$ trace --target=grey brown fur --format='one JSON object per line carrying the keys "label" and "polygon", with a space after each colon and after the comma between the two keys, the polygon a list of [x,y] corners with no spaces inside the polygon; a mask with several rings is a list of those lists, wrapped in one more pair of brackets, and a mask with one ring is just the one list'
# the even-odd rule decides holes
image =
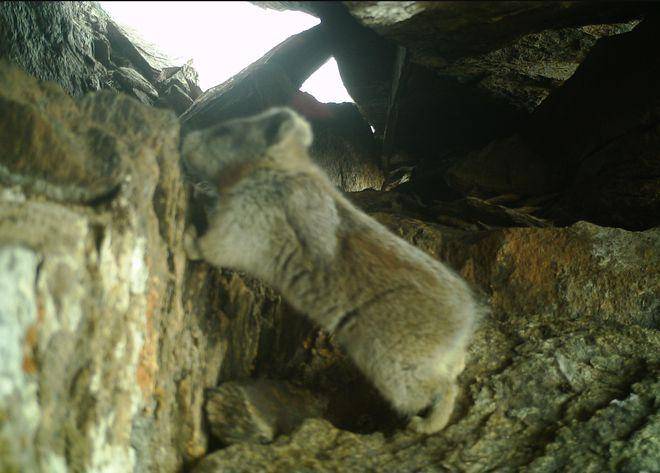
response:
{"label": "grey brown fur", "polygon": [[[192,258],[200,257],[217,266],[245,271],[276,287],[290,303],[336,337],[357,365],[395,409],[411,418],[410,427],[419,432],[430,433],[443,429],[452,411],[457,392],[456,377],[463,371],[466,346],[473,330],[477,308],[467,284],[447,267],[393,234],[380,224],[356,208],[337,191],[324,174],[309,158],[307,150],[312,140],[311,130],[306,121],[288,108],[276,108],[250,118],[232,121],[189,134],[183,144],[183,158],[186,167],[217,193],[217,205],[210,213],[208,231],[197,239],[192,229],[187,236],[187,249]],[[429,414],[424,418],[414,415],[429,406]]]}

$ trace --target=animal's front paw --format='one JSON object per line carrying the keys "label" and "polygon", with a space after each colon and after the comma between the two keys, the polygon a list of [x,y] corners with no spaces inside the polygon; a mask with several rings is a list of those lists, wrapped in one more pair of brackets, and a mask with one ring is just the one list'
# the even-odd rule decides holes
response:
{"label": "animal's front paw", "polygon": [[192,225],[185,230],[183,240],[184,251],[185,251],[187,258],[194,261],[203,259],[201,252],[197,243],[197,232],[195,227]]}
{"label": "animal's front paw", "polygon": [[452,413],[457,391],[456,383],[451,383],[445,387],[444,393],[435,400],[428,412],[424,417],[416,416],[411,419],[408,425],[408,429],[418,433],[427,434],[432,434],[440,431],[444,429],[448,422]]}
{"label": "animal's front paw", "polygon": [[428,425],[427,420],[419,416],[413,416],[410,420],[407,426],[407,429],[413,432],[423,434],[428,433]]}

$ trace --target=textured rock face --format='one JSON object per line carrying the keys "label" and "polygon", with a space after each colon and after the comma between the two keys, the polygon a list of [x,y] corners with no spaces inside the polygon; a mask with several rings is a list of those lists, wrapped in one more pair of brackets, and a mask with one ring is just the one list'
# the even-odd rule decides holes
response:
{"label": "textured rock face", "polygon": [[277,435],[289,433],[297,427],[307,418],[322,416],[327,403],[310,392],[297,388],[289,383],[273,380],[258,379],[239,382],[225,382],[218,388],[207,393],[207,400],[205,408],[212,434],[225,444],[231,444],[241,442],[271,443]]}
{"label": "textured rock face", "polygon": [[646,9],[639,3],[613,2],[605,5],[594,2],[565,2],[561,4],[550,2],[509,2],[505,3],[479,2],[468,3],[456,2],[356,2],[343,2],[352,15],[365,25],[413,50],[418,57],[431,57],[431,63],[439,57],[446,61],[467,56],[473,56],[500,48],[508,42],[525,34],[541,31],[551,25],[555,28],[592,23],[596,21],[611,23],[633,17]]}
{"label": "textured rock face", "polygon": [[379,161],[378,145],[367,123],[360,114],[355,104],[349,103],[333,104],[321,104],[327,111],[328,117],[310,118],[314,134],[314,139],[310,152],[312,157],[326,172],[334,184],[341,189],[348,192],[354,192],[366,189],[380,189],[384,180],[381,163]]}
{"label": "textured rock face", "polygon": [[1,145],[0,256],[2,263],[1,324],[4,338],[11,342],[4,351],[0,409],[2,421],[0,467],[1,471],[176,471],[183,461],[203,453],[206,441],[201,431],[202,388],[214,384],[218,368],[207,362],[218,348],[201,335],[200,319],[185,317],[182,300],[185,262],[179,243],[184,214],[184,194],[178,168],[179,127],[172,114],[147,108],[129,98],[109,92],[88,96],[76,103],[53,84],[42,84],[5,64],[0,75],[3,123],[18,135],[6,135]]}
{"label": "textured rock face", "polygon": [[103,89],[120,90],[147,104],[172,109],[180,115],[202,91],[197,84],[197,73],[188,65],[174,66],[171,59],[159,52],[153,45],[147,44],[134,33],[126,30],[112,21],[96,2],[25,2],[13,1],[0,4],[0,57],[17,64],[36,77],[58,83],[71,95],[80,96],[87,92]]}
{"label": "textured rock face", "polygon": [[227,81],[205,92],[181,118],[184,130],[204,128],[223,120],[252,115],[268,107],[289,104],[293,96],[308,77],[330,57],[327,33],[320,25],[292,36],[272,49],[261,58]]}
{"label": "textured rock face", "polygon": [[527,195],[563,193],[551,214],[564,224],[583,218],[602,224],[635,229],[644,229],[660,224],[660,206],[658,172],[659,154],[658,138],[660,82],[660,64],[649,48],[659,40],[658,18],[649,18],[628,33],[600,40],[573,76],[542,103],[519,133],[505,139],[494,141],[482,149],[469,154],[450,168],[446,175],[450,184],[459,191],[484,195],[512,193]]}

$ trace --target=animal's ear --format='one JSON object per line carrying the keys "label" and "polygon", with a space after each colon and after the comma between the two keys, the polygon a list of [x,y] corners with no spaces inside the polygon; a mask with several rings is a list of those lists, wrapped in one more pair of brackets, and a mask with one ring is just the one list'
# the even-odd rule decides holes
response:
{"label": "animal's ear", "polygon": [[280,144],[289,145],[296,144],[304,148],[308,148],[312,144],[313,136],[311,127],[305,119],[291,109],[282,107],[269,110],[262,115],[264,136],[268,147],[275,146]]}
{"label": "animal's ear", "polygon": [[219,171],[219,164],[213,152],[209,152],[209,147],[204,145],[208,142],[207,132],[203,131],[193,131],[182,137],[181,152],[181,166],[185,176],[193,182],[197,183],[214,179]]}

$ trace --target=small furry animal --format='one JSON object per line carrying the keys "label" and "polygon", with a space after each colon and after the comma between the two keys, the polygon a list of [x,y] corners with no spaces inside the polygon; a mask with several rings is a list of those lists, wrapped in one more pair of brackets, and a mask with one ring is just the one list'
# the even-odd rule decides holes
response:
{"label": "small furry animal", "polygon": [[[452,412],[457,392],[456,379],[463,369],[466,346],[473,330],[477,306],[466,283],[447,267],[395,235],[375,220],[356,208],[338,192],[319,167],[312,162],[307,152],[312,140],[311,128],[307,122],[289,108],[275,108],[253,117],[225,122],[187,135],[182,145],[183,167],[217,196],[217,204],[208,214],[208,230],[198,238],[193,226],[186,233],[186,249],[191,259],[203,259],[219,267],[241,270],[259,278],[278,289],[288,302],[335,336],[356,364],[397,411],[411,418],[409,427],[418,432],[433,433],[444,428]],[[428,408],[426,417],[413,416]]]}

